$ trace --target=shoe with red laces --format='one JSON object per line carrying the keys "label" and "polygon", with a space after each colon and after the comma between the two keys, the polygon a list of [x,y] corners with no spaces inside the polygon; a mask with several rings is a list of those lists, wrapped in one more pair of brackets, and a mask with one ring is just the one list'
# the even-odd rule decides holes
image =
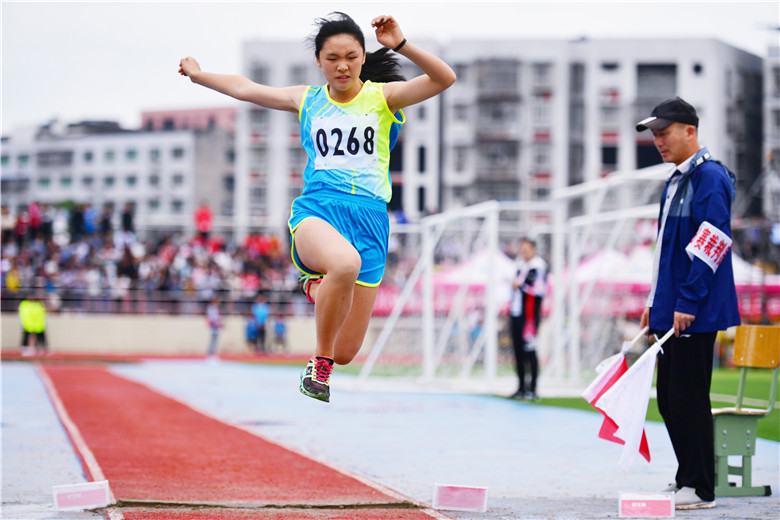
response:
{"label": "shoe with red laces", "polygon": [[329,381],[333,366],[333,360],[325,357],[313,356],[309,361],[305,369],[301,375],[300,391],[305,395],[325,402],[329,402]]}
{"label": "shoe with red laces", "polygon": [[321,283],[323,279],[323,275],[313,275],[306,273],[302,273],[298,279],[299,287],[310,303],[314,304],[315,303],[310,294],[311,285],[317,283]]}

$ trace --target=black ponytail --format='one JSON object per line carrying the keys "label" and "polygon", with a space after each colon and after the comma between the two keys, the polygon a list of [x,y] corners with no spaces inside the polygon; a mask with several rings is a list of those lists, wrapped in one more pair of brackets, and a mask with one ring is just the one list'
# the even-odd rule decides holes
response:
{"label": "black ponytail", "polygon": [[[347,34],[352,36],[358,41],[365,53],[365,39],[361,29],[353,19],[344,13],[338,12],[332,12],[329,18],[320,18],[314,22],[320,29],[308,39],[313,45],[316,57],[318,58],[323,45],[328,38],[341,34]],[[370,80],[376,82],[404,81],[405,79],[401,73],[401,67],[396,56],[392,54],[388,54],[390,50],[384,47],[374,52],[366,53],[366,61],[362,68],[360,77],[362,81]]]}
{"label": "black ponytail", "polygon": [[405,81],[405,77],[401,73],[401,67],[395,54],[388,54],[392,51],[385,47],[374,52],[366,53],[366,61],[362,68],[360,78],[363,81],[370,80],[374,82],[382,82]]}

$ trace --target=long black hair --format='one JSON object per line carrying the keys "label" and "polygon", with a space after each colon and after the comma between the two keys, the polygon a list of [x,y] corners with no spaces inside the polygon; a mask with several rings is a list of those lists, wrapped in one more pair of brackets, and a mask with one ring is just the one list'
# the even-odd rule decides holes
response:
{"label": "long black hair", "polygon": [[[352,36],[358,41],[365,53],[365,38],[358,24],[347,14],[340,12],[333,12],[326,18],[319,18],[314,22],[319,28],[316,34],[312,35],[309,40],[313,44],[315,56],[318,58],[325,41],[330,37],[341,34],[347,34]],[[360,77],[361,81],[370,80],[374,82],[381,82],[404,81],[404,77],[401,73],[401,67],[395,55],[390,53],[390,49],[384,47],[374,52],[366,53],[366,59],[361,71]]]}

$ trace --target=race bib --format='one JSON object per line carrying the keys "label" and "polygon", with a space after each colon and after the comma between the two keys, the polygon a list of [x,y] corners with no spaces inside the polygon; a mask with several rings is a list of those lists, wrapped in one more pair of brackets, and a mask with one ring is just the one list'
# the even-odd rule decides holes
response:
{"label": "race bib", "polygon": [[685,250],[691,260],[694,256],[703,261],[715,272],[722,261],[730,249],[733,240],[725,233],[705,220],[700,226],[696,234],[686,247]]}
{"label": "race bib", "polygon": [[375,167],[378,161],[377,144],[378,114],[374,113],[370,114],[328,117],[313,117],[311,129],[315,153],[315,169],[319,170],[332,169],[370,169]]}

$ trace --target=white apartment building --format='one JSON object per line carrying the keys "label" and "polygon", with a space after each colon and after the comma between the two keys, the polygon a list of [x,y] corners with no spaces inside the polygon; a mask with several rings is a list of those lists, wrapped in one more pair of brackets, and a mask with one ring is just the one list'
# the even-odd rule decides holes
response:
{"label": "white apartment building", "polygon": [[43,204],[53,204],[68,201],[89,204],[97,208],[111,203],[118,213],[127,202],[134,203],[137,228],[151,231],[189,231],[193,226],[193,211],[201,201],[207,201],[219,214],[231,210],[233,177],[232,164],[233,149],[232,136],[218,129],[207,132],[184,130],[157,132],[136,132],[120,131],[116,125],[102,123],[101,131],[94,129],[95,123],[86,122],[59,128],[55,125],[47,125],[34,132],[20,132],[2,139],[2,181],[3,203],[14,211],[22,209],[33,200]]}
{"label": "white apartment building", "polygon": [[650,114],[653,106],[663,99],[679,95],[694,105],[700,115],[699,140],[739,175],[741,188],[760,171],[759,138],[761,59],[716,40],[619,40],[456,41],[447,47],[448,56],[460,79],[445,93],[444,178],[446,208],[493,198],[509,200],[545,200],[551,189],[595,179],[616,170],[631,170],[660,162],[649,132],[637,134],[634,124]]}

